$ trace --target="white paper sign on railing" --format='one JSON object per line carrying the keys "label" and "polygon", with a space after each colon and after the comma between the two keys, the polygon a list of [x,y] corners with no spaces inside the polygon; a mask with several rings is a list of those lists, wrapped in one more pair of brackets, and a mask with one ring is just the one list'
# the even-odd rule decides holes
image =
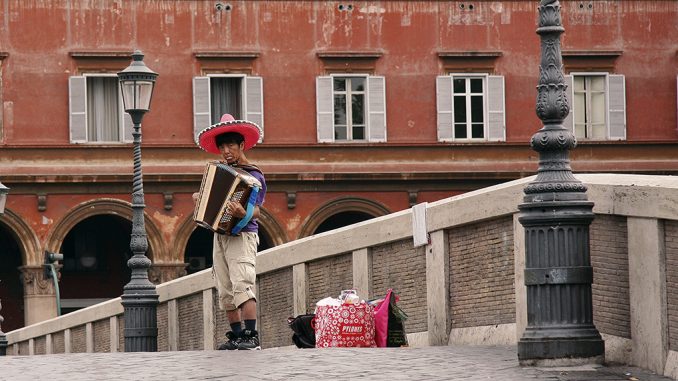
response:
{"label": "white paper sign on railing", "polygon": [[412,206],[412,219],[413,239],[413,243],[414,247],[417,247],[429,244],[429,237],[426,226],[426,213],[427,203],[425,202]]}

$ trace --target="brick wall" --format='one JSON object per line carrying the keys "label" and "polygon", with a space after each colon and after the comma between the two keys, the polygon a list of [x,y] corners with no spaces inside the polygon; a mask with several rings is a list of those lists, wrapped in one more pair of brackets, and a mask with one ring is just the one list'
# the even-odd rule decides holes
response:
{"label": "brick wall", "polygon": [[407,239],[372,248],[372,283],[370,299],[382,297],[386,294],[387,289],[392,288],[400,297],[398,304],[409,316],[405,324],[405,330],[409,333],[428,331],[427,314],[426,261],[426,255],[425,246],[414,248],[411,239]]}
{"label": "brick wall", "polygon": [[672,220],[667,220],[664,222],[665,236],[666,264],[666,278],[668,325],[669,349],[678,351],[678,221]]}
{"label": "brick wall", "polygon": [[34,339],[34,353],[35,355],[46,354],[46,336],[41,336]]}
{"label": "brick wall", "polygon": [[178,319],[178,350],[203,350],[203,312],[202,293],[197,293],[177,299]]}
{"label": "brick wall", "polygon": [[259,318],[258,324],[260,333],[260,341],[263,348],[293,345],[291,338],[292,332],[287,323],[287,318],[293,316],[293,297],[292,268],[285,268],[258,276]]}
{"label": "brick wall", "polygon": [[169,351],[168,334],[168,306],[167,302],[158,304],[156,312],[158,333],[157,340],[157,347],[158,351]]}
{"label": "brick wall", "polygon": [[110,323],[108,318],[103,320],[95,321],[93,324],[94,346],[94,352],[110,352]]}
{"label": "brick wall", "polygon": [[27,339],[26,341],[20,342],[19,345],[18,353],[15,354],[17,355],[29,355],[29,342]]}
{"label": "brick wall", "polygon": [[450,258],[450,305],[451,327],[456,328],[515,323],[514,259],[513,218],[509,216],[452,229],[448,231]]}
{"label": "brick wall", "polygon": [[71,329],[71,353],[86,353],[86,339],[85,326],[81,325]]}
{"label": "brick wall", "polygon": [[594,322],[599,332],[626,338],[631,338],[630,324],[629,293],[629,280],[627,230],[627,225],[625,216],[601,215],[596,215],[590,227],[590,253],[594,276],[592,287],[593,316]]}
{"label": "brick wall", "polygon": [[352,254],[349,253],[313,261],[308,263],[308,275],[309,291],[307,297],[307,311],[312,312],[315,310],[316,302],[327,297],[339,297],[342,290],[353,288],[353,281]]}
{"label": "brick wall", "polygon": [[52,338],[53,354],[56,354],[65,353],[64,331],[60,331],[52,334]]}

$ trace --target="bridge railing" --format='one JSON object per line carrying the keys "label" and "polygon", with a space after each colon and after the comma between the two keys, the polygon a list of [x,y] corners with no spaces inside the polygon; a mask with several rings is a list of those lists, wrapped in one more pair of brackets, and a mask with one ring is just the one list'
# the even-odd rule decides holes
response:
{"label": "bridge railing", "polygon": [[[341,289],[354,288],[365,300],[383,296],[389,287],[400,295],[399,305],[410,315],[405,325],[411,345],[484,344],[516,344],[527,322],[524,281],[524,230],[519,222],[517,205],[522,202],[523,187],[534,178],[525,178],[416,207],[420,229],[413,228],[413,208],[284,244],[259,253],[257,260],[258,323],[263,347],[293,345],[286,318],[313,310],[316,301],[327,296],[337,296]],[[595,203],[596,218],[590,228],[591,259],[594,272],[593,296],[594,322],[606,341],[606,360],[636,365],[678,378],[678,203],[678,179],[668,176],[649,176],[592,174],[576,176],[588,186],[588,198]],[[214,350],[228,326],[226,314],[219,310],[211,270],[206,270],[158,285],[158,350]],[[8,355],[123,351],[123,309],[118,298],[8,333]],[[414,246],[414,230],[424,241],[424,246]]]}

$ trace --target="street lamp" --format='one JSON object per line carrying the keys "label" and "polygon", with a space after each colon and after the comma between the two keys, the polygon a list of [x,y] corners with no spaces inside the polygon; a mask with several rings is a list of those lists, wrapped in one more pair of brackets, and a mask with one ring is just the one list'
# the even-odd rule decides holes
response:
{"label": "street lamp", "polygon": [[527,326],[518,344],[518,357],[521,365],[548,365],[559,359],[559,364],[596,363],[604,361],[604,342],[593,323],[592,308],[592,292],[593,270],[590,262],[589,227],[594,218],[593,203],[586,198],[586,186],[573,176],[567,152],[577,146],[573,132],[562,125],[570,111],[562,69],[560,34],[564,32],[561,22],[559,0],[541,0],[539,7],[539,25],[537,31],[541,39],[541,60],[536,111],[544,126],[531,138],[531,148],[539,153],[539,167],[536,179],[525,187],[524,203],[519,205],[519,220],[525,230],[525,266],[524,279],[527,291]]}
{"label": "street lamp", "polygon": [[118,74],[123,101],[125,111],[131,116],[134,129],[133,133],[134,155],[134,170],[132,200],[133,216],[130,248],[133,255],[128,261],[128,266],[131,270],[131,281],[123,287],[122,304],[124,308],[124,346],[125,352],[150,352],[157,351],[157,318],[156,313],[158,301],[158,295],[154,284],[149,281],[148,270],[151,265],[150,259],[145,255],[148,245],[144,221],[144,198],[141,165],[141,120],[150,107],[150,103],[156,78],[158,74],[149,69],[143,62],[144,55],[137,49],[132,55],[133,59],[132,63]]}

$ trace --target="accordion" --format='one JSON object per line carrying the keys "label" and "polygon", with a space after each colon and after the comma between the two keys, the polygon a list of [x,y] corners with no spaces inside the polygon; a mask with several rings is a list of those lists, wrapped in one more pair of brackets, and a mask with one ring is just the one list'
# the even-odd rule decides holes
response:
{"label": "accordion", "polygon": [[[220,162],[208,162],[205,169],[194,214],[194,220],[197,224],[214,232],[221,234],[237,235],[240,231],[251,219],[258,193],[262,184],[253,176],[245,170]],[[240,203],[246,211],[246,216],[241,219],[235,217],[227,213],[226,205],[228,201],[234,201]]]}

